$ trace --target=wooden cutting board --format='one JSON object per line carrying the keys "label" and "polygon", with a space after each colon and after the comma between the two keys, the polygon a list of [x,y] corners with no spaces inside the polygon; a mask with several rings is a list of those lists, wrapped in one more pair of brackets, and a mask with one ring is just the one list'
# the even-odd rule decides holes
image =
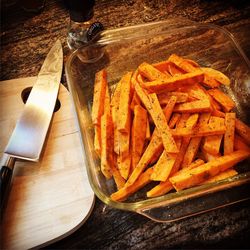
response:
{"label": "wooden cutting board", "polygon": [[[58,98],[61,105],[60,109],[54,113],[49,131],[42,154],[40,161],[38,163],[25,161],[17,161],[15,165],[14,174],[8,202],[1,227],[1,248],[14,249],[26,249],[47,244],[62,238],[70,234],[86,221],[92,210],[94,202],[94,195],[88,181],[80,140],[80,138],[74,115],[69,93],[65,87],[61,84]],[[23,90],[32,86],[36,79],[36,76],[31,78],[27,78],[4,81],[0,82],[0,156],[3,160],[3,152],[13,130],[17,120],[24,106],[22,95]]]}

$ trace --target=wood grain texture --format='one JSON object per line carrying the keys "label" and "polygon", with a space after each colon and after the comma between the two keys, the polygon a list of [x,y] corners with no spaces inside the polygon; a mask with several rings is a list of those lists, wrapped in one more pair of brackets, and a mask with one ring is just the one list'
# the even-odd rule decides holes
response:
{"label": "wood grain texture", "polygon": [[[63,235],[67,235],[78,228],[83,223],[90,213],[94,200],[94,195],[88,181],[81,148],[80,137],[71,108],[70,98],[69,93],[63,85],[60,86],[59,98],[61,105],[60,109],[54,113],[46,142],[39,162],[16,161],[10,193],[1,229],[1,247],[9,249],[25,249],[37,246],[51,241]],[[4,149],[6,145],[17,120],[24,106],[21,96],[22,90],[33,85],[37,77],[5,81],[0,83],[0,104],[1,108],[0,123],[1,128],[0,135],[0,157],[2,157]]]}
{"label": "wood grain texture", "polygon": [[[92,213],[86,223],[70,236],[46,247],[48,249],[147,249],[194,248],[201,249],[249,248],[250,222],[250,202],[245,202],[176,222],[160,224],[149,220],[140,215],[110,208],[97,199]],[[248,0],[230,0],[226,1],[216,0],[193,0],[189,1],[179,0],[96,0],[94,21],[102,21],[106,29],[126,26],[153,21],[163,20],[174,17],[183,17],[194,21],[219,25],[232,32],[245,52],[250,58],[250,5]],[[1,35],[1,79],[8,79],[33,75],[37,74],[48,50],[57,38],[61,39],[64,49],[64,62],[70,53],[66,43],[66,33],[69,20],[67,11],[60,0],[46,1],[45,10],[40,15],[29,16],[17,6],[11,11],[7,10],[2,14]],[[65,74],[62,81],[66,85]]]}

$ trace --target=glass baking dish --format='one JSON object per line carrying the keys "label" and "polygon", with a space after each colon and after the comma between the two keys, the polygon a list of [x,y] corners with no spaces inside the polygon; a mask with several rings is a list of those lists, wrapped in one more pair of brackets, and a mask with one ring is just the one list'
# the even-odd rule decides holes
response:
{"label": "glass baking dish", "polygon": [[231,80],[231,85],[227,87],[223,86],[223,91],[230,95],[237,104],[236,111],[238,118],[249,124],[250,107],[249,103],[250,93],[250,63],[233,36],[225,30],[217,26],[208,24],[201,24],[181,19],[171,19],[169,20],[110,30],[103,31],[100,35],[98,40],[72,53],[66,63],[66,75],[73,102],[77,120],[81,134],[81,138],[89,180],[96,195],[105,203],[115,208],[133,211],[144,215],[156,221],[173,221],[241,201],[249,198],[249,190],[250,174],[249,161],[245,161],[237,165],[238,175],[225,180],[192,188],[177,192],[172,192],[158,198],[145,198],[145,192],[147,186],[141,191],[124,202],[116,202],[110,199],[110,194],[116,190],[113,180],[107,181],[102,174],[99,167],[100,163],[93,147],[94,130],[91,120],[91,109],[93,97],[93,85],[95,73],[106,67],[110,91],[112,91],[119,79],[125,72],[135,70],[142,62],[155,63],[165,60],[173,53],[196,61],[204,67],[211,67],[219,70],[226,74]]}

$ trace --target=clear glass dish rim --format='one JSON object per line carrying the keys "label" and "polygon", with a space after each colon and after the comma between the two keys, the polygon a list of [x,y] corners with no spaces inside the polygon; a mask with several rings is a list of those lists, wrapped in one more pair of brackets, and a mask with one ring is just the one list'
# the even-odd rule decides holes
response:
{"label": "clear glass dish rim", "polygon": [[[88,159],[85,159],[88,176],[90,184],[98,198],[108,205],[113,207],[119,209],[141,213],[144,209],[148,209],[175,204],[184,200],[197,197],[204,196],[207,194],[240,185],[250,182],[250,171],[225,180],[204,185],[198,186],[177,192],[166,194],[162,196],[147,199],[135,202],[117,202],[112,200],[99,189],[92,180],[90,167]],[[245,62],[250,70],[250,61],[238,43],[233,34],[221,27],[213,24],[199,23],[188,20],[180,19],[176,19],[183,26],[176,28],[170,28],[170,30],[181,30],[194,29],[197,27],[201,28],[202,27],[216,30],[224,34],[231,42],[235,50]],[[71,64],[72,62],[79,52],[79,49],[71,53],[71,54],[66,62],[65,68],[67,81],[72,98],[74,109],[76,113],[78,126],[79,124],[82,139],[84,133],[79,123],[79,116],[76,106],[77,94],[73,87],[71,86],[72,82],[70,71]],[[166,20],[141,24],[113,29],[103,31],[102,35],[112,34],[112,32],[120,32],[135,29],[140,29],[143,27],[147,27],[167,24],[171,19]],[[99,40],[86,46],[86,48],[93,46],[102,46],[107,45],[128,39],[137,39],[144,36],[135,34],[124,39],[121,35],[120,39],[110,36],[106,40],[102,38]],[[155,34],[157,35],[166,33],[168,31],[164,31]],[[188,22],[189,25],[181,23],[182,21]],[[84,143],[82,143],[84,154],[85,157]]]}

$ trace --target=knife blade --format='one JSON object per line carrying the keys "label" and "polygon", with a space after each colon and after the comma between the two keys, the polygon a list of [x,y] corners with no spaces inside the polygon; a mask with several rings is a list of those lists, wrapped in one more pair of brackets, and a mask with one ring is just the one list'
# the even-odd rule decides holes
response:
{"label": "knife blade", "polygon": [[58,94],[63,65],[63,54],[61,42],[57,40],[53,47],[49,51],[39,73],[36,81],[32,88],[29,96],[19,119],[17,122],[13,132],[5,150],[7,156],[6,165],[1,167],[0,185],[1,197],[1,210],[3,210],[6,197],[11,180],[14,166],[15,159],[22,159],[32,161],[38,161],[46,138]]}

